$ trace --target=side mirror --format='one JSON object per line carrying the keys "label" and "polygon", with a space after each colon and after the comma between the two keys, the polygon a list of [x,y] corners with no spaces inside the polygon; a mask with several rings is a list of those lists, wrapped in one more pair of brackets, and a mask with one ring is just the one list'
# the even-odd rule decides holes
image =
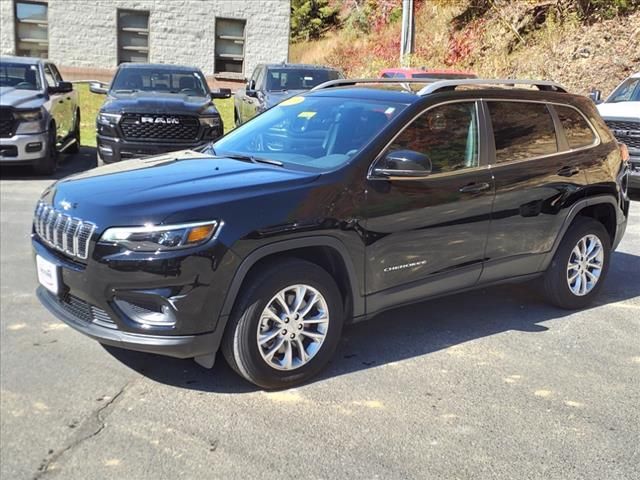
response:
{"label": "side mirror", "polygon": [[415,178],[423,178],[429,175],[432,170],[432,164],[428,156],[422,153],[411,150],[397,150],[388,153],[374,166],[373,173],[376,177],[380,177],[387,178],[392,177]]}
{"label": "side mirror", "polygon": [[92,93],[101,94],[107,94],[108,92],[108,88],[103,84],[99,82],[91,82],[89,88]]}
{"label": "side mirror", "polygon": [[602,93],[600,90],[596,89],[592,89],[589,93],[589,98],[596,104],[598,104],[602,102]]}
{"label": "side mirror", "polygon": [[253,89],[251,89],[247,87],[246,92],[246,96],[256,98],[258,97],[257,91]]}
{"label": "side mirror", "polygon": [[221,88],[216,91],[212,91],[210,94],[211,99],[226,99],[231,97],[231,89],[227,88]]}
{"label": "side mirror", "polygon": [[73,91],[73,86],[71,82],[62,81],[60,82],[59,82],[57,86],[52,86],[48,87],[48,92],[51,94],[57,94],[68,93],[72,91]]}

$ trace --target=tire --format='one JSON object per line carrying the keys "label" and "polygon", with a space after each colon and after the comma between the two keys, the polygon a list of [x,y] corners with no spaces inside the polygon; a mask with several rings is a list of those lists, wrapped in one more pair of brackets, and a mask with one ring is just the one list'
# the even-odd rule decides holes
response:
{"label": "tire", "polygon": [[[334,280],[324,269],[312,263],[296,259],[288,259],[268,264],[243,285],[243,290],[237,300],[226,328],[222,343],[222,351],[229,365],[248,381],[266,389],[286,388],[303,382],[316,375],[328,363],[335,351],[342,331],[343,319],[342,297]],[[293,310],[289,319],[281,304],[275,297],[285,289],[285,303],[289,298],[292,307],[297,298],[304,298],[296,311],[303,315],[297,319]],[[299,295],[288,288],[295,286],[307,289],[305,294]],[[272,338],[261,347],[259,343],[258,334]],[[274,307],[270,310],[276,315],[264,316],[267,306]],[[304,360],[299,346],[309,358]],[[325,307],[327,321],[322,320]],[[269,351],[275,352],[268,361]],[[310,312],[303,313],[310,304]],[[306,335],[316,335],[314,340]],[[324,335],[322,342],[317,338]],[[281,318],[277,322],[272,318]],[[318,299],[314,304],[312,298]],[[277,344],[282,345],[278,350]]]}
{"label": "tire", "polygon": [[[601,223],[591,218],[585,217],[578,217],[566,233],[549,267],[545,273],[543,280],[545,294],[550,303],[560,308],[573,310],[587,307],[596,298],[604,283],[609,267],[611,251],[611,240],[607,231]],[[587,252],[586,257],[594,257],[592,261],[581,262],[580,256],[576,253],[581,251],[580,245],[586,246],[581,252]],[[600,265],[600,269],[590,267],[588,265]],[[602,248],[602,254],[597,253],[597,248]],[[570,268],[569,262],[579,267]],[[595,245],[594,250],[589,250],[590,245]],[[580,244],[583,239],[587,239],[585,244]],[[570,276],[576,279],[570,282]],[[597,273],[597,280],[592,280]],[[595,241],[596,238],[599,242],[599,247]],[[580,279],[588,279],[586,283]],[[593,243],[589,243],[589,239],[593,240]]]}
{"label": "tire", "polygon": [[80,112],[81,111],[77,110],[73,133],[71,137],[75,139],[75,143],[69,147],[66,151],[68,153],[75,154],[79,153],[81,144],[81,121]]}
{"label": "tire", "polygon": [[34,163],[33,168],[36,174],[41,175],[50,175],[54,173],[57,167],[57,155],[58,157],[56,146],[56,131],[55,124],[51,124],[49,129],[49,133],[47,143],[47,152],[45,156],[39,159]]}

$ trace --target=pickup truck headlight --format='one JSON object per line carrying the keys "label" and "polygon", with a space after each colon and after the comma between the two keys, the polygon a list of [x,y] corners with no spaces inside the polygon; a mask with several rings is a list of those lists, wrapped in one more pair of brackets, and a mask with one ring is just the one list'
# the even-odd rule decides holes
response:
{"label": "pickup truck headlight", "polygon": [[216,233],[220,222],[213,221],[194,223],[161,226],[155,225],[147,225],[140,227],[116,227],[107,229],[99,240],[100,244],[118,245],[133,251],[152,252],[181,249],[202,244],[209,240]]}
{"label": "pickup truck headlight", "polygon": [[40,107],[39,109],[23,110],[18,110],[14,111],[14,117],[19,123],[15,134],[29,134],[42,132],[44,129],[43,121],[45,117],[43,111]]}
{"label": "pickup truck headlight", "polygon": [[212,127],[216,127],[220,125],[220,118],[216,116],[212,116],[210,117],[200,117],[200,124],[204,126]]}
{"label": "pickup truck headlight", "polygon": [[104,125],[108,126],[112,126],[118,123],[122,115],[121,114],[105,113],[99,113],[97,117],[97,122]]}

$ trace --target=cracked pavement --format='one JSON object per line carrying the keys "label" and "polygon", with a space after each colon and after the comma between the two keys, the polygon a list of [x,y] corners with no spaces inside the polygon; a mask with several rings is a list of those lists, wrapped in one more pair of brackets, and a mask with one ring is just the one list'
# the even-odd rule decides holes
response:
{"label": "cracked pavement", "polygon": [[[611,272],[597,305],[581,312],[564,312],[547,306],[531,284],[490,288],[399,309],[347,329],[334,361],[317,380],[294,390],[264,393],[238,378],[219,357],[213,370],[206,370],[191,362],[107,348],[64,326],[41,307],[34,296],[36,282],[29,241],[31,213],[39,194],[51,180],[32,177],[27,170],[2,171],[0,183],[0,479],[139,479],[180,478],[233,479],[332,478],[581,479],[629,480],[640,477],[640,201],[634,201],[626,238],[613,256]],[[92,151],[83,148],[83,153],[64,166],[62,174],[90,166]]]}

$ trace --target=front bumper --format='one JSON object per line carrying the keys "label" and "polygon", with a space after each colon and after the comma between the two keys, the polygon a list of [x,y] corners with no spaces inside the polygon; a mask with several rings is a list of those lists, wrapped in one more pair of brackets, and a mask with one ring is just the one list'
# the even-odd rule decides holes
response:
{"label": "front bumper", "polygon": [[46,155],[48,136],[46,132],[35,134],[16,134],[9,138],[0,138],[0,163],[7,164],[32,163]]}
{"label": "front bumper", "polygon": [[[33,233],[32,244],[35,254],[56,265],[59,272],[60,291],[57,295],[39,286],[37,293],[39,300],[55,316],[74,329],[102,343],[127,349],[182,358],[202,356],[217,352],[227,319],[220,316],[228,286],[224,279],[231,279],[238,264],[236,256],[222,245],[214,243],[194,252],[177,254],[165,259],[144,258],[140,257],[128,259],[131,255],[104,254],[96,255],[95,248],[85,264],[81,264],[47,246]],[[142,322],[132,312],[121,307],[123,300],[144,308],[162,311],[165,306],[174,320],[172,325],[155,325]]]}
{"label": "front bumper", "polygon": [[119,138],[100,135],[97,135],[97,146],[100,157],[107,163],[111,163],[132,158],[156,155],[176,151],[191,149],[208,144],[212,140],[206,140],[189,143],[179,143],[135,142]]}
{"label": "front bumper", "polygon": [[630,166],[630,170],[628,178],[628,185],[629,189],[634,190],[640,190],[640,152],[638,152],[638,155],[631,154],[629,162]]}

